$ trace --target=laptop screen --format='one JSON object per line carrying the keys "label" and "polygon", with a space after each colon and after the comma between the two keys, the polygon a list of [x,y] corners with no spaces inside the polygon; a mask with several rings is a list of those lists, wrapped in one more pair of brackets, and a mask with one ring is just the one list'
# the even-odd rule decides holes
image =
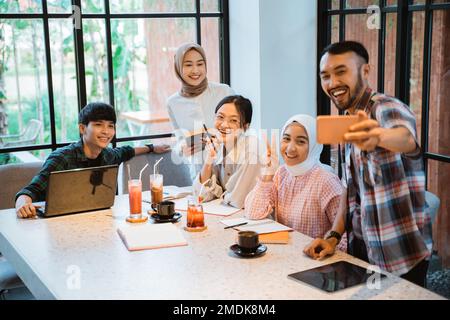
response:
{"label": "laptop screen", "polygon": [[118,165],[111,165],[109,166],[95,167],[51,172],[47,189],[45,211],[44,216],[54,216],[64,214],[89,211],[110,208],[114,203],[117,186]]}

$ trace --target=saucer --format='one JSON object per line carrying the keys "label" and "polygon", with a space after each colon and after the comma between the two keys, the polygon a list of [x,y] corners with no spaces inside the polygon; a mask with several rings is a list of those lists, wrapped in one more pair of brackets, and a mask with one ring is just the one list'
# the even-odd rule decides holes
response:
{"label": "saucer", "polygon": [[243,252],[240,247],[236,244],[235,244],[230,247],[230,248],[233,252],[235,254],[241,257],[251,258],[256,257],[262,256],[267,250],[267,246],[263,245],[265,244],[260,244],[254,252]]}
{"label": "saucer", "polygon": [[179,220],[182,216],[180,213],[176,213],[171,217],[173,218],[161,218],[161,216],[159,214],[155,213],[153,214],[151,214],[151,218],[157,223],[174,222],[178,222]]}

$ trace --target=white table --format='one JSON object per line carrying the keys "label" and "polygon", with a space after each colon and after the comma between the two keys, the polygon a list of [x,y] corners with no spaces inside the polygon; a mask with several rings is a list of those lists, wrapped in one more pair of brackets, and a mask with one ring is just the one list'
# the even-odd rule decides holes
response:
{"label": "white table", "polygon": [[[117,196],[115,206],[109,210],[45,219],[22,220],[17,218],[13,209],[0,211],[0,250],[14,267],[19,275],[36,298],[41,299],[325,299],[443,299],[442,297],[402,279],[390,275],[381,281],[381,290],[370,290],[364,285],[330,294],[287,278],[288,274],[340,260],[345,260],[363,266],[368,264],[339,251],[332,257],[323,261],[315,261],[303,255],[302,250],[311,238],[293,231],[289,245],[268,245],[268,251],[264,256],[254,259],[241,259],[234,256],[228,248],[235,242],[236,231],[232,229],[225,230],[220,221],[222,217],[207,215],[205,219],[208,229],[201,233],[183,232],[189,246],[134,252],[128,252],[115,230],[123,223],[128,211],[128,196]],[[185,224],[185,215],[177,225],[181,229]],[[151,209],[144,202],[144,208]],[[143,196],[149,198],[148,191]]]}

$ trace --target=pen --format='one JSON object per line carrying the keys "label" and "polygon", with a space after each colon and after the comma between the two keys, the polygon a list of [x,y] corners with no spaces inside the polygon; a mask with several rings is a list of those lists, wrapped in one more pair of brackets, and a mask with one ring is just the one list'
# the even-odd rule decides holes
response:
{"label": "pen", "polygon": [[235,227],[242,226],[248,224],[248,222],[242,222],[244,223],[240,223],[238,224],[225,227],[224,229],[234,228]]}
{"label": "pen", "polygon": [[213,147],[215,152],[216,152],[216,150],[213,141],[212,143],[212,138],[208,131],[208,130],[205,124],[203,124],[203,126],[210,141]]}

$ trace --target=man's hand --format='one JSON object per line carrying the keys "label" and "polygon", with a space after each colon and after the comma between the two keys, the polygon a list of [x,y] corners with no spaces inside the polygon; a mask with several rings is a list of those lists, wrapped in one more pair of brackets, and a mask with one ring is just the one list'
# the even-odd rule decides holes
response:
{"label": "man's hand", "polygon": [[337,239],[333,238],[330,238],[326,240],[319,238],[317,238],[304,248],[303,253],[311,257],[311,258],[320,260],[326,257],[326,256],[334,254],[337,243]]}
{"label": "man's hand", "polygon": [[356,145],[360,149],[364,151],[373,151],[379,145],[380,141],[380,136],[384,129],[380,127],[378,122],[373,119],[369,119],[368,115],[363,111],[358,111],[359,121],[358,123],[350,127],[349,132],[344,135],[345,140]]}
{"label": "man's hand", "polygon": [[169,145],[165,144],[161,144],[157,145],[154,145],[154,153],[155,153],[159,154],[168,152],[172,149],[171,148]]}
{"label": "man's hand", "polygon": [[36,208],[40,208],[39,207],[32,204],[32,199],[28,196],[24,195],[20,195],[22,196],[19,196],[16,202],[16,211],[17,217],[22,218],[32,218],[36,217]]}

